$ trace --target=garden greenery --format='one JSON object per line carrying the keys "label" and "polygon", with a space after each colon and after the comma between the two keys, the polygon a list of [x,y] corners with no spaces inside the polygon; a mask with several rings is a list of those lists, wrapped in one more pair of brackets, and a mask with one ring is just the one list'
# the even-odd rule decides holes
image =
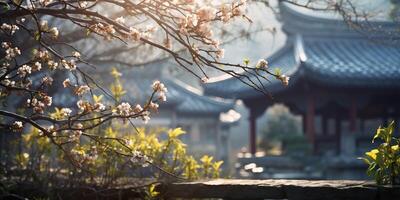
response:
{"label": "garden greenery", "polygon": [[376,132],[375,136],[374,136],[372,141],[373,143],[377,140],[382,141],[377,148],[365,153],[364,157],[359,159],[364,160],[369,166],[367,170],[367,174],[372,177],[376,180],[377,184],[390,184],[394,185],[400,183],[400,151],[399,147],[400,143],[400,139],[393,137],[394,125],[394,120],[386,127],[379,127]]}
{"label": "garden greenery", "polygon": [[[15,156],[2,164],[1,177],[9,184],[14,182],[19,183],[26,181],[35,183],[41,190],[45,189],[49,191],[46,195],[51,196],[52,186],[74,188],[78,188],[84,185],[93,185],[97,187],[114,187],[124,184],[134,186],[141,192],[146,191],[146,197],[156,196],[158,192],[154,190],[157,183],[174,180],[193,180],[201,178],[219,178],[222,161],[214,161],[212,156],[205,155],[198,160],[187,154],[186,145],[178,138],[186,132],[180,128],[171,129],[159,128],[149,129],[132,127],[128,120],[123,119],[119,121],[110,121],[94,127],[85,131],[75,130],[71,133],[66,131],[52,133],[51,137],[46,136],[41,130],[33,126],[18,140],[12,141],[12,145],[21,147],[15,152]],[[121,74],[114,67],[110,73],[114,80],[109,89],[115,98],[122,98],[126,93],[120,81]],[[56,107],[54,111],[49,114],[54,119],[60,120],[68,118],[64,110]],[[93,94],[94,103],[102,102],[103,96]],[[89,126],[98,123],[98,119],[91,122],[84,122]],[[113,112],[125,112],[117,106]],[[151,109],[158,109],[153,101],[148,104],[154,104]],[[8,193],[6,186],[3,192]]]}

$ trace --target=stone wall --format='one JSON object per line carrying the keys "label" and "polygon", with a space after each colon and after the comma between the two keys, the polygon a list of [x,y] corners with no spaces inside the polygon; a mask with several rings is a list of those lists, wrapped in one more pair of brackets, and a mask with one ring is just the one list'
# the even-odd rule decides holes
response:
{"label": "stone wall", "polygon": [[194,182],[187,182],[164,185],[160,185],[158,188],[166,198],[211,198],[234,199],[278,199],[301,200],[382,200],[400,199],[400,186],[377,186],[372,182],[361,181],[333,180],[326,181],[290,180],[260,180],[218,179],[218,180]]}

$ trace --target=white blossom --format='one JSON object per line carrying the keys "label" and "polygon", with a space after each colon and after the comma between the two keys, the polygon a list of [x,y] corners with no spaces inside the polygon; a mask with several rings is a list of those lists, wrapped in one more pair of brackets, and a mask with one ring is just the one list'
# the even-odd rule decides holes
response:
{"label": "white blossom", "polygon": [[117,106],[117,113],[120,115],[125,116],[129,116],[131,112],[131,105],[129,103],[125,102],[122,103]]}
{"label": "white blossom", "polygon": [[141,112],[142,110],[143,112],[143,108],[140,106],[142,105],[136,104],[133,110],[134,113],[136,114]]}
{"label": "white blossom", "polygon": [[151,161],[147,156],[142,154],[141,152],[135,150],[132,152],[132,156],[130,160],[134,165],[141,165],[143,167],[147,167]]}
{"label": "white blossom", "polygon": [[18,47],[11,48],[10,45],[6,50],[5,52],[6,54],[5,58],[8,60],[10,60],[14,58],[19,55],[21,55],[21,52]]}
{"label": "white blossom", "polygon": [[150,118],[150,112],[149,111],[145,111],[143,112],[141,117],[144,123],[147,124],[149,122]]}
{"label": "white blossom", "polygon": [[20,77],[24,77],[28,74],[32,74],[31,73],[32,70],[30,66],[26,65],[22,65],[22,66],[18,68],[17,73]]}
{"label": "white blossom", "polygon": [[52,70],[53,70],[57,69],[58,65],[58,63],[53,61],[54,60],[49,60],[47,63],[48,67]]}
{"label": "white blossom", "polygon": [[69,117],[71,115],[72,111],[70,108],[62,108],[61,111],[60,110],[62,116],[65,117]]}
{"label": "white blossom", "polygon": [[86,8],[88,4],[88,2],[86,1],[79,1],[79,4],[81,8]]}
{"label": "white blossom", "polygon": [[202,77],[201,80],[202,83],[206,83],[210,80],[206,77]]}
{"label": "white blossom", "polygon": [[77,106],[80,110],[84,111],[82,110],[85,110],[85,105],[86,103],[84,101],[80,100],[78,101],[77,102]]}
{"label": "white blossom", "polygon": [[63,82],[63,86],[64,88],[69,87],[71,86],[71,82],[69,78],[65,79]]}
{"label": "white blossom", "polygon": [[8,42],[2,42],[1,44],[2,48],[7,49],[11,46],[10,45]]}
{"label": "white blossom", "polygon": [[106,107],[105,108],[105,104],[104,106],[103,104],[98,102],[99,103],[95,103],[94,106],[94,110],[98,112],[103,111],[104,111]]}
{"label": "white blossom", "polygon": [[76,94],[80,96],[88,92],[89,90],[90,92],[90,87],[86,85],[81,85],[83,86],[79,86],[75,91],[75,95]]}
{"label": "white blossom", "polygon": [[69,70],[72,71],[76,69],[76,65],[74,60],[69,61],[62,59],[61,62],[61,64],[64,68]]}
{"label": "white blossom", "polygon": [[159,104],[152,102],[150,102],[149,107],[151,109],[155,111],[157,111],[159,107]]}
{"label": "white blossom", "polygon": [[52,104],[52,97],[48,96],[44,96],[43,99],[43,103],[48,106],[51,106]]}
{"label": "white blossom", "polygon": [[97,147],[96,146],[92,146],[86,158],[90,161],[93,161],[97,159],[98,157]]}
{"label": "white blossom", "polygon": [[218,49],[216,53],[216,57],[219,59],[223,58],[224,57],[224,53],[225,53],[224,49]]}
{"label": "white blossom", "polygon": [[13,124],[13,128],[16,129],[22,129],[23,127],[23,123],[20,121],[15,121]]}
{"label": "white blossom", "polygon": [[117,18],[116,19],[115,21],[120,24],[124,24],[125,22],[125,18],[122,16]]}
{"label": "white blossom", "polygon": [[155,92],[164,92],[164,93],[168,92],[168,91],[164,84],[157,80],[153,82],[152,87]]}
{"label": "white blossom", "polygon": [[83,132],[83,131],[79,129],[83,129],[84,128],[82,124],[80,123],[78,123],[74,125],[74,128],[79,130],[74,130],[73,132],[74,133],[69,136],[71,142],[72,141],[79,141],[80,138]]}
{"label": "white blossom", "polygon": [[32,71],[40,71],[42,67],[41,63],[37,62],[35,62],[32,68]]}
{"label": "white blossom", "polygon": [[132,27],[130,27],[129,30],[129,37],[133,39],[135,41],[139,41],[142,36],[142,35],[136,28]]}
{"label": "white blossom", "polygon": [[203,6],[205,7],[201,7],[199,10],[198,9],[196,13],[200,21],[209,21],[215,18],[216,11],[217,10],[212,7],[208,6]]}
{"label": "white blossom", "polygon": [[57,38],[59,36],[59,32],[57,28],[58,27],[52,27],[49,31],[49,32],[53,38]]}
{"label": "white blossom", "polygon": [[42,78],[42,83],[45,85],[49,85],[47,86],[52,85],[53,81],[53,78],[49,77],[50,76],[46,76]]}
{"label": "white blossom", "polygon": [[168,91],[164,84],[157,80],[155,81],[154,81],[152,85],[153,91],[158,93],[158,98],[162,101],[166,101],[166,94]]}
{"label": "white blossom", "polygon": [[289,77],[285,75],[281,75],[280,78],[279,78],[284,86],[288,86],[290,77]]}
{"label": "white blossom", "polygon": [[52,0],[39,0],[39,3],[43,5],[44,6],[46,6],[52,2]]}
{"label": "white blossom", "polygon": [[19,27],[16,25],[12,25],[5,23],[3,23],[0,27],[3,31],[9,31],[12,36],[17,30],[19,30]]}
{"label": "white blossom", "polygon": [[72,53],[72,57],[73,56],[77,58],[80,58],[81,56],[81,54],[79,52],[75,51],[73,51]]}
{"label": "white blossom", "polygon": [[262,59],[261,59],[257,62],[256,67],[257,68],[263,68],[267,69],[268,67],[268,62],[266,60]]}

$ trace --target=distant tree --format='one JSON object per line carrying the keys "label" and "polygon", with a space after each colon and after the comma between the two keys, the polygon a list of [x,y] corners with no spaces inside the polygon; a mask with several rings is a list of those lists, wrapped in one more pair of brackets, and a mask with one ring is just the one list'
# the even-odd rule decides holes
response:
{"label": "distant tree", "polygon": [[302,131],[301,127],[301,123],[298,118],[290,113],[288,108],[283,105],[276,105],[267,110],[267,120],[264,127],[263,132],[262,130],[263,138],[260,146],[269,152],[272,143],[281,143],[281,149],[284,154],[302,154],[306,153],[309,149],[309,145]]}

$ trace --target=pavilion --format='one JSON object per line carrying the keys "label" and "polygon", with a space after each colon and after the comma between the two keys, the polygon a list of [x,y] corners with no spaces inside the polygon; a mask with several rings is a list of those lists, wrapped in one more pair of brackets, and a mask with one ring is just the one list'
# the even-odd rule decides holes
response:
{"label": "pavilion", "polygon": [[[303,123],[304,131],[316,154],[328,151],[340,154],[353,154],[362,149],[365,144],[369,145],[373,130],[366,129],[367,122],[380,121],[372,126],[376,129],[378,124],[385,123],[390,119],[400,119],[400,47],[395,45],[390,36],[383,33],[358,32],[350,28],[340,19],[329,18],[318,15],[302,12],[300,8],[280,2],[280,12],[283,25],[283,30],[287,35],[286,44],[278,51],[267,59],[271,68],[279,67],[283,73],[291,77],[288,87],[284,87],[278,80],[261,80],[267,91],[272,94],[273,99],[266,97],[259,92],[245,85],[236,78],[224,76],[209,81],[204,87],[205,94],[231,99],[241,99],[249,110],[249,128],[250,153],[256,154],[256,120],[267,108],[275,103],[282,103],[289,107],[292,112],[303,116]],[[393,30],[397,25],[386,21],[376,21],[371,23],[382,30]],[[369,135],[365,135],[367,130]]]}

